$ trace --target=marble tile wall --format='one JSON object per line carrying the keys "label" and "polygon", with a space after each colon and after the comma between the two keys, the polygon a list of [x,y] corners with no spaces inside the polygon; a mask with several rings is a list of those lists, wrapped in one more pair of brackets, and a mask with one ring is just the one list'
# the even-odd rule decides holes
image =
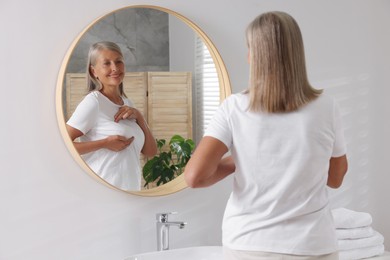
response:
{"label": "marble tile wall", "polygon": [[66,71],[68,73],[83,73],[86,69],[88,51],[90,46],[94,43],[100,41],[112,41],[118,44],[122,50],[124,56],[127,71],[169,71],[169,16],[167,13],[157,10],[145,8],[128,8],[119,10],[104,17],[90,27],[80,39],[75,48],[70,58]]}

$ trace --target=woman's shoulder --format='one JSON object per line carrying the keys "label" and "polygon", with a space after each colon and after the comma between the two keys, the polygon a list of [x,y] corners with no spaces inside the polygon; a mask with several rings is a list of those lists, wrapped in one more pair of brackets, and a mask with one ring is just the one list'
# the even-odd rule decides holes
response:
{"label": "woman's shoulder", "polygon": [[324,92],[315,100],[318,102],[318,103],[329,106],[333,106],[335,103],[335,98],[332,96]]}
{"label": "woman's shoulder", "polygon": [[225,99],[224,102],[235,103],[241,103],[246,100],[249,100],[249,96],[246,90],[241,92],[232,94]]}
{"label": "woman's shoulder", "polygon": [[88,97],[91,99],[97,99],[101,96],[102,96],[101,92],[96,90],[90,92],[85,96]]}
{"label": "woman's shoulder", "polygon": [[317,113],[321,113],[323,112],[328,114],[332,114],[334,110],[337,105],[337,103],[334,97],[333,96],[326,93],[321,93],[318,97],[302,107],[303,108],[298,110],[303,111],[311,111]]}
{"label": "woman's shoulder", "polygon": [[244,111],[247,109],[249,100],[249,95],[244,92],[238,92],[240,93],[235,93],[228,96],[222,101],[220,105],[219,110],[224,111],[224,113],[230,114],[237,113],[240,111]]}
{"label": "woman's shoulder", "polygon": [[90,105],[98,105],[100,96],[102,94],[98,91],[94,91],[90,92],[85,96],[81,102],[82,103]]}
{"label": "woman's shoulder", "polygon": [[232,109],[234,109],[238,107],[247,107],[248,105],[249,100],[249,96],[247,92],[243,91],[241,92],[232,94],[224,99],[222,103],[223,106],[226,106]]}

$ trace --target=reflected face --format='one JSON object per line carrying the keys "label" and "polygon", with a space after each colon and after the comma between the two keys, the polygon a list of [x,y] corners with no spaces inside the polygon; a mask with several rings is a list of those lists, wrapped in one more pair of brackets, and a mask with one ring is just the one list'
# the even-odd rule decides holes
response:
{"label": "reflected face", "polygon": [[95,64],[91,66],[91,71],[92,75],[96,78],[102,83],[103,87],[117,87],[123,81],[125,68],[123,58],[119,53],[107,49],[99,50],[98,56],[96,58]]}

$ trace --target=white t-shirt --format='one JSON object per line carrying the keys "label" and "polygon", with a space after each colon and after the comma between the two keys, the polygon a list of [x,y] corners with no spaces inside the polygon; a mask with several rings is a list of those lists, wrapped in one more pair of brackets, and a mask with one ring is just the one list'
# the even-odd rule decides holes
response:
{"label": "white t-shirt", "polygon": [[232,95],[223,102],[216,113],[205,134],[220,140],[230,149],[236,165],[234,177],[233,191],[227,203],[223,223],[223,244],[231,249],[238,250],[260,251],[301,255],[320,255],[337,251],[337,244],[332,216],[329,207],[329,201],[326,187],[330,158],[347,154],[338,107],[332,98],[323,94],[318,98],[295,112],[279,114],[256,113],[248,111],[249,95],[241,93]]}
{"label": "white t-shirt", "polygon": [[[134,141],[124,150],[117,152],[106,149],[102,149],[82,155],[82,157],[91,169],[102,178],[109,183],[123,190],[140,190],[141,181],[140,153],[144,144],[145,138],[144,133],[134,119],[120,120],[118,123],[114,121],[114,116],[118,111],[121,106],[112,102],[105,96],[98,91],[93,91],[86,96],[77,107],[67,124],[81,131],[84,135],[80,137],[80,142],[89,141],[100,140],[112,135],[121,135],[129,138],[135,136]],[[122,98],[126,106],[133,107],[132,102],[126,98]]]}

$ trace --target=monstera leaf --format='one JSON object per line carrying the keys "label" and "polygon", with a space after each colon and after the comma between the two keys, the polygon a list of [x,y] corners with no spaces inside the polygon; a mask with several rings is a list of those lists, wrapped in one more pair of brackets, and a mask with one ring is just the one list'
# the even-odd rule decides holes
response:
{"label": "monstera leaf", "polygon": [[190,139],[185,139],[179,135],[174,135],[169,142],[169,150],[164,152],[164,147],[166,144],[166,139],[157,139],[157,145],[159,152],[156,156],[147,161],[143,168],[143,177],[145,181],[144,187],[146,187],[150,184],[153,183],[158,186],[166,183],[172,180],[183,173],[184,168],[191,157],[191,155],[195,147],[195,143]]}

